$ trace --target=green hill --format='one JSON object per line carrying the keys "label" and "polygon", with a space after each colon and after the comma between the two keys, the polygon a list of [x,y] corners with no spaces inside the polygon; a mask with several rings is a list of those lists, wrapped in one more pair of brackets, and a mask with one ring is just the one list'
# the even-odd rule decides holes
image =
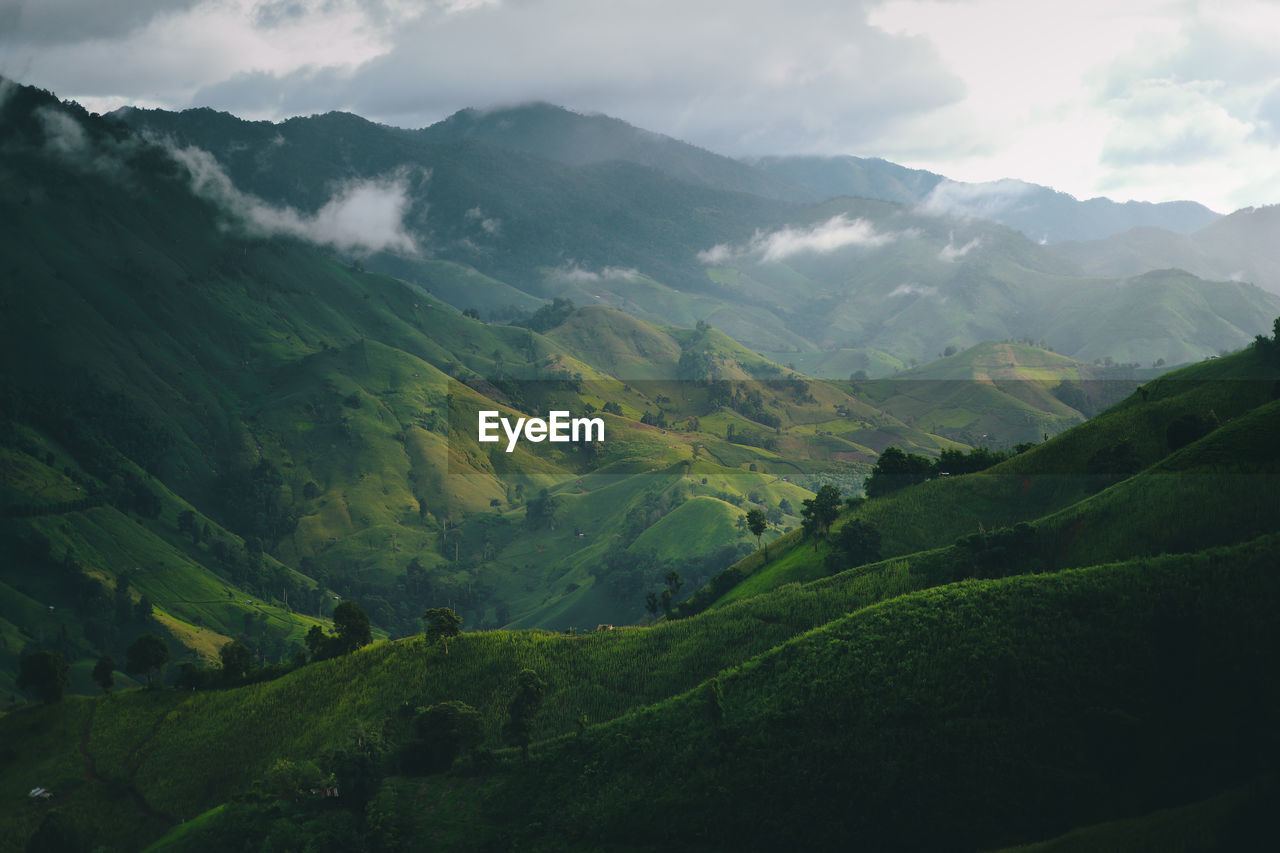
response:
{"label": "green hill", "polygon": [[[883,556],[893,557],[947,546],[966,568],[972,558],[957,541],[1030,522],[1035,529],[1036,546],[1026,553],[1045,566],[1060,568],[1156,554],[1260,536],[1272,528],[1268,507],[1275,457],[1264,438],[1275,426],[1278,413],[1272,402],[1274,367],[1255,348],[1233,356],[1189,366],[1150,381],[1123,402],[1071,430],[977,473],[939,478],[865,502],[842,517],[871,523],[881,536]],[[788,583],[823,577],[825,544],[803,547],[797,531],[772,548],[770,562],[752,554],[696,595],[701,608],[717,600],[732,601]],[[1223,464],[1228,457],[1251,460],[1239,469]],[[1269,473],[1256,479],[1245,474],[1254,470]],[[1178,426],[1190,424],[1190,434],[1179,432]],[[942,555],[940,566],[952,562],[952,556]]]}
{"label": "green hill", "polygon": [[[193,693],[145,689],[24,709],[1,718],[9,793],[0,799],[5,838],[25,839],[52,827],[108,845],[165,837],[158,849],[201,850],[229,844],[297,845],[324,838],[337,845],[572,848],[699,849],[790,843],[833,849],[855,836],[883,849],[993,849],[1141,816],[1157,832],[1179,820],[1251,844],[1258,827],[1247,802],[1233,812],[1179,807],[1265,781],[1280,690],[1269,651],[1277,645],[1274,505],[1280,464],[1271,442],[1280,419],[1272,341],[1247,351],[1166,374],[1101,416],[983,472],[937,480],[862,503],[850,512],[884,529],[886,560],[797,585],[795,575],[688,618],[589,634],[495,631],[466,634],[444,646],[411,639],[385,643],[256,685]],[[481,747],[443,776],[412,770],[413,708],[460,700],[479,712]],[[534,669],[544,685],[532,754],[500,749],[515,682],[522,669]],[[821,567],[823,551],[790,533],[747,580],[769,577],[771,566]],[[344,804],[325,807],[294,780],[332,773]],[[61,793],[55,808],[21,803],[29,779]],[[698,498],[663,522],[679,526],[716,502]],[[1132,471],[1117,471],[1116,441],[1130,443]],[[1006,516],[977,528],[964,520],[983,509]],[[1219,418],[1187,433],[1187,416]],[[1021,516],[1031,523],[1000,531]]]}
{"label": "green hill", "polygon": [[855,382],[855,393],[913,426],[972,445],[1005,446],[1037,441],[1075,425],[1131,393],[1141,380],[1159,372],[1137,369],[1132,365],[1111,368],[1087,364],[1023,343],[987,342],[882,380]]}
{"label": "green hill", "polygon": [[[889,440],[924,453],[949,445],[824,383],[808,381],[750,351],[714,327],[660,328],[605,306],[548,305],[518,326],[487,323],[453,309],[420,286],[361,270],[304,241],[231,227],[224,210],[195,196],[173,156],[111,123],[31,88],[18,88],[3,106],[10,148],[0,172],[0,204],[8,226],[1,238],[13,274],[3,283],[0,350],[7,368],[0,378],[0,459],[5,637],[13,639],[0,680],[6,705],[20,699],[14,685],[20,651],[54,644],[81,670],[108,649],[119,662],[135,636],[153,629],[170,638],[174,660],[210,661],[229,638],[245,637],[262,661],[283,662],[303,653],[302,638],[342,597],[359,602],[381,632],[412,634],[426,607],[446,603],[460,610],[469,628],[637,621],[647,591],[672,569],[693,589],[737,556],[744,538],[730,514],[752,500],[791,504],[790,524],[819,474],[857,480]],[[476,442],[477,413],[597,412],[607,406],[608,440],[598,447],[521,446],[511,455]],[[723,521],[698,549],[636,566],[626,582],[611,583],[602,562],[691,499],[720,501]],[[512,294],[471,268],[433,259],[420,268],[438,292],[473,290],[494,304]],[[555,505],[543,524],[530,523],[529,508],[544,488]],[[74,157],[56,143],[52,128],[78,128]],[[57,568],[57,583],[32,580]],[[230,119],[200,112],[213,126]]]}

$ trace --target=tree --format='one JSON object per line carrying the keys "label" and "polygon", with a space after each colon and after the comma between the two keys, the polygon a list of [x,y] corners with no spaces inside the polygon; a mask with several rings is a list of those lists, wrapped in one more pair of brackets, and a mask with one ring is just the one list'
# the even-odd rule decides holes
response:
{"label": "tree", "polygon": [[103,653],[97,661],[92,671],[92,676],[95,682],[100,686],[104,693],[109,693],[114,685],[114,671],[116,667],[116,661],[108,654]]}
{"label": "tree", "polygon": [[23,657],[20,663],[17,687],[24,690],[31,689],[45,704],[51,704],[60,700],[70,683],[68,666],[64,656],[58,652],[43,650]]}
{"label": "tree", "polygon": [[505,729],[508,741],[521,747],[524,757],[528,758],[528,748],[532,738],[535,719],[542,702],[545,684],[533,669],[524,669],[517,676],[515,693],[509,706],[509,715]]}
{"label": "tree", "polygon": [[802,526],[806,535],[814,537],[814,546],[816,551],[818,537],[825,535],[838,515],[841,505],[841,492],[837,487],[829,484],[821,486],[814,498],[802,501]]}
{"label": "tree", "polygon": [[828,569],[833,572],[876,561],[880,558],[881,536],[874,526],[860,519],[852,519],[842,526],[833,539],[834,550],[827,558]]}
{"label": "tree", "polygon": [[560,504],[559,498],[549,495],[548,490],[544,488],[540,490],[539,495],[528,502],[526,508],[525,526],[531,530],[554,527],[554,516]]}
{"label": "tree", "polygon": [[757,508],[748,511],[746,515],[746,524],[748,529],[757,539],[757,548],[762,547],[762,536],[768,527],[768,522],[764,512]]}
{"label": "tree", "polygon": [[350,601],[343,601],[336,606],[333,613],[333,620],[337,636],[338,654],[349,653],[372,642],[370,623],[369,617],[359,605]]}
{"label": "tree", "polygon": [[153,674],[159,671],[169,659],[169,649],[161,638],[153,634],[147,634],[139,637],[127,650],[126,668],[131,673],[146,673],[149,688],[153,685]]}
{"label": "tree", "polygon": [[417,739],[407,750],[408,762],[420,771],[433,772],[447,770],[459,754],[479,744],[482,738],[482,718],[478,711],[464,702],[453,700],[418,709],[413,721]]}
{"label": "tree", "polygon": [[440,641],[443,645],[445,654],[448,655],[448,639],[456,636],[460,633],[462,620],[452,608],[444,607],[427,609],[422,618],[428,623],[424,636],[428,642]]}
{"label": "tree", "polygon": [[909,454],[894,446],[889,446],[883,451],[872,470],[871,475],[864,480],[864,487],[867,497],[872,498],[880,497],[907,486],[925,482],[933,471],[933,463],[929,458],[915,454]]}
{"label": "tree", "polygon": [[305,637],[304,642],[313,659],[317,659],[324,648],[328,638],[322,628],[318,625],[313,625]]}
{"label": "tree", "polygon": [[245,674],[251,666],[253,653],[249,647],[239,640],[232,640],[220,646],[219,655],[224,678],[229,681]]}

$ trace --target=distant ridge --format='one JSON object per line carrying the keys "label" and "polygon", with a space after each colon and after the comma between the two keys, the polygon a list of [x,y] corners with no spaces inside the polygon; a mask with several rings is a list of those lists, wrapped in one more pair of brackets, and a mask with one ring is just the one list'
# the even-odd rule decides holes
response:
{"label": "distant ridge", "polygon": [[543,101],[495,110],[464,109],[436,124],[412,133],[419,141],[442,144],[473,140],[542,156],[569,165],[583,165],[622,160],[648,166],[695,185],[796,202],[820,200],[820,193],[741,162],[655,132],[644,130],[612,117],[596,114],[581,114]]}
{"label": "distant ridge", "polygon": [[988,219],[1015,228],[1036,241],[1048,243],[1098,239],[1139,227],[1156,227],[1183,234],[1206,227],[1220,218],[1219,214],[1192,200],[1155,203],[1134,201],[1118,202],[1101,197],[1082,200],[1045,186],[1014,179],[980,183],[957,182],[932,172],[908,168],[879,158],[801,156],[797,157],[766,157],[752,161],[758,168],[829,198],[844,194],[921,205],[934,212]]}

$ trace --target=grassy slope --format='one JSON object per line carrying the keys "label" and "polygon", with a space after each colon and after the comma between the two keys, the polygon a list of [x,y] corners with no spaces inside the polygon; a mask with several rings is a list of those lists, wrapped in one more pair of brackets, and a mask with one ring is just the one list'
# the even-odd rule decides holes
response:
{"label": "grassy slope", "polygon": [[[489,797],[481,819],[514,828],[510,835],[529,844],[535,840],[523,827],[540,820],[542,844],[632,844],[638,847],[796,844],[831,847],[852,836],[878,848],[965,849],[1144,810],[1166,800],[1212,793],[1253,773],[1251,740],[1266,722],[1261,710],[1280,687],[1266,661],[1277,627],[1266,613],[1279,590],[1270,557],[1273,539],[1225,552],[1141,561],[1047,576],[967,583],[908,596],[839,619],[687,694],[551,748],[532,765],[514,767],[500,797]],[[1200,627],[1193,641],[1179,634],[1188,618]]]}
{"label": "grassy slope", "polygon": [[[739,801],[751,803],[753,832],[777,832],[784,808],[816,809],[831,772],[846,794],[872,782],[847,768],[892,767],[889,786],[932,785],[928,800],[947,804],[938,832],[988,845],[1051,835],[1070,826],[1150,810],[1178,797],[1203,796],[1241,779],[1240,740],[1258,723],[1240,710],[1263,706],[1274,679],[1235,675],[1255,670],[1254,651],[1273,643],[1273,538],[1219,552],[1136,559],[1110,567],[1003,580],[971,581],[895,598],[951,579],[965,564],[955,548],[911,554],[802,586],[791,584],[685,620],[588,636],[496,632],[465,635],[445,654],[412,641],[386,644],[249,688],[191,695],[132,693],[112,698],[113,711],[84,728],[96,764],[134,788],[152,810],[192,818],[262,773],[274,755],[313,760],[401,705],[460,698],[482,711],[488,741],[495,742],[511,679],[525,665],[540,671],[549,686],[538,735],[567,734],[584,713],[591,722],[616,719],[644,705],[653,707],[554,748],[532,766],[502,769],[501,799],[488,784],[460,790],[449,780],[429,784],[490,827],[508,825],[508,807],[543,816],[557,838],[615,845],[639,829],[628,815],[638,801],[664,803],[664,838],[694,838],[703,826],[723,841],[741,831],[726,823]],[[1165,419],[1178,407],[1213,403],[1237,415],[1223,427],[1139,475],[1092,496],[1077,509],[1093,546],[1062,557],[1065,565],[1148,550],[1142,531],[1190,514],[1171,484],[1188,484],[1191,498],[1204,500],[1195,471],[1208,466],[1248,498],[1275,480],[1276,460],[1269,447],[1280,404],[1265,401],[1272,382],[1240,381],[1259,367],[1247,352],[1149,386],[1147,401],[1130,403],[1068,438],[1079,451],[1114,438],[1115,430]],[[1115,750],[1096,746],[1140,731],[1147,751],[1187,742],[1162,758],[1163,783],[1130,766],[1114,778]],[[1194,533],[1206,541],[1236,541],[1275,530],[1269,514],[1241,514],[1231,526],[1210,513]],[[925,833],[914,822],[904,830],[890,803],[910,801],[904,792],[858,814],[856,831]],[[961,818],[968,789],[1008,791],[1011,806],[976,823]],[[24,747],[9,762],[40,778],[75,761]],[[1028,751],[1053,770],[1053,790],[1017,782]],[[550,814],[533,778],[560,779],[576,796]],[[769,765],[808,793],[793,802],[764,780]],[[819,845],[850,827],[832,823],[829,812],[806,823]],[[567,779],[592,766],[605,769],[609,784],[592,792]],[[93,810],[103,792],[64,771],[62,779]],[[44,718],[34,708],[0,722],[22,744],[22,729]],[[770,546],[778,560],[799,564],[812,552],[783,543]],[[1055,517],[1039,524],[1038,543],[1059,543]],[[429,811],[409,820],[415,832],[434,834]],[[133,831],[144,812],[118,816],[120,832]],[[1097,795],[1098,785],[1130,785],[1131,794]],[[1064,451],[1051,442],[1038,451],[1061,462]],[[194,763],[202,773],[174,776],[172,767]],[[1034,469],[1031,453],[1015,459],[1022,475]],[[1242,688],[1263,692],[1245,704],[1233,698]],[[1110,505],[1155,510],[1126,517]],[[734,732],[728,752],[715,720]],[[31,830],[22,811],[3,820]],[[709,696],[718,691],[721,711],[708,714]],[[840,733],[878,731],[865,741]],[[1192,647],[1183,622],[1197,624]],[[993,737],[1003,745],[988,762]],[[827,757],[808,754],[820,742]]]}
{"label": "grassy slope", "polygon": [[[890,557],[950,545],[959,537],[1046,518],[1038,526],[1046,563],[1061,567],[1177,550],[1195,543],[1232,541],[1245,529],[1255,536],[1270,529],[1266,497],[1274,493],[1274,478],[1224,466],[1223,459],[1247,458],[1257,471],[1275,473],[1276,459],[1266,437],[1275,429],[1280,413],[1270,401],[1276,372],[1248,350],[1230,357],[1200,363],[1160,377],[1112,409],[985,472],[931,481],[866,503],[844,517],[858,517],[874,525],[882,535],[884,555]],[[771,562],[754,553],[735,568],[747,575],[740,588],[721,590],[727,602],[792,581],[814,579],[824,573],[819,559],[804,559],[794,533],[774,548]],[[1129,441],[1143,467],[1162,463],[1095,495],[1115,479],[1087,473],[1085,463],[1095,452]],[[1226,425],[1167,460],[1166,429],[1175,418],[1188,412],[1221,420]],[[1137,511],[1145,516],[1141,524],[1116,525],[1115,518],[1129,518]],[[1103,538],[1081,534],[1085,527],[1097,528]]]}

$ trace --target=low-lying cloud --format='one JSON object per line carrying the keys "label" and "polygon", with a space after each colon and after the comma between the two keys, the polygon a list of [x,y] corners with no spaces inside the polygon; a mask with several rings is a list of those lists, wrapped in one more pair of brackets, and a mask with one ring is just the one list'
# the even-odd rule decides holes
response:
{"label": "low-lying cloud", "polygon": [[897,233],[878,232],[871,223],[861,218],[851,220],[844,214],[838,214],[829,220],[808,228],[787,227],[768,233],[757,232],[745,246],[733,247],[727,244],[719,244],[697,254],[698,261],[714,266],[739,258],[745,258],[761,262],[776,262],[798,254],[807,253],[825,254],[851,246],[871,248],[889,243],[901,236]]}
{"label": "low-lying cloud", "polygon": [[941,260],[953,262],[967,255],[968,253],[981,246],[982,242],[981,236],[976,237],[966,243],[962,246],[957,247],[954,243],[954,235],[949,236],[948,244],[941,249],[938,256]]}
{"label": "low-lying cloud", "polygon": [[565,281],[576,283],[596,283],[607,280],[631,280],[641,278],[642,274],[637,269],[606,266],[597,272],[582,267],[574,263],[569,265],[557,268],[551,272],[555,277]]}
{"label": "low-lying cloud", "polygon": [[936,287],[911,283],[905,283],[899,285],[887,295],[890,298],[909,296],[929,297],[938,295],[939,291]]}
{"label": "low-lying cloud", "polygon": [[921,212],[932,214],[988,219],[998,221],[1003,216],[1018,209],[1026,195],[1035,190],[1037,186],[1015,179],[1003,179],[985,183],[967,183],[945,180],[936,185],[919,206]]}
{"label": "low-lying cloud", "polygon": [[40,123],[44,138],[44,151],[76,168],[102,174],[119,179],[125,178],[127,169],[124,158],[134,146],[130,142],[121,143],[109,138],[98,144],[75,117],[62,109],[51,107],[40,107],[35,110],[35,116]]}
{"label": "low-lying cloud", "polygon": [[478,223],[482,231],[491,236],[497,236],[501,229],[501,220],[494,217],[487,217],[478,205],[466,211],[464,217],[469,221]]}
{"label": "low-lying cloud", "polygon": [[170,155],[188,171],[192,188],[197,194],[213,202],[251,231],[262,235],[285,235],[346,251],[369,252],[388,250],[415,253],[418,245],[404,227],[404,217],[410,205],[408,172],[401,170],[380,178],[350,180],[339,186],[331,198],[315,214],[306,214],[288,206],[278,206],[238,189],[213,155],[199,148],[170,149]]}

